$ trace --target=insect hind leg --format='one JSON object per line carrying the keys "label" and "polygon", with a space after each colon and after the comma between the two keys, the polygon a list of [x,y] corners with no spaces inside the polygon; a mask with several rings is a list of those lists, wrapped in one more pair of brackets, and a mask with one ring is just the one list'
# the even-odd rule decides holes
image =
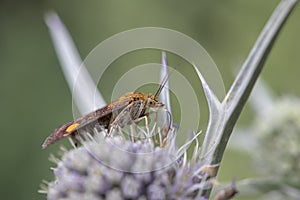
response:
{"label": "insect hind leg", "polygon": [[139,123],[139,122],[144,120],[145,122],[146,132],[148,137],[150,137],[149,120],[148,122],[148,119],[149,113],[144,114],[142,117],[140,117],[132,121],[136,124]]}

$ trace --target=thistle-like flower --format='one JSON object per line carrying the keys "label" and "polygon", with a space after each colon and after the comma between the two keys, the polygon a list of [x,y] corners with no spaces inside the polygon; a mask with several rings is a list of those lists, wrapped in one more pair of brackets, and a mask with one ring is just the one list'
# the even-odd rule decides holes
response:
{"label": "thistle-like flower", "polygon": [[295,175],[300,173],[300,103],[300,99],[295,97],[288,96],[279,99],[272,104],[269,109],[259,115],[253,126],[258,138],[258,152],[256,156],[259,156],[258,163],[264,175],[270,175],[274,174],[279,179],[293,185],[300,187],[299,182],[299,176]]}
{"label": "thistle-like flower", "polygon": [[[248,127],[239,133],[242,138],[247,138],[250,147],[244,149],[245,145],[239,147],[239,149],[248,150],[250,155],[254,158],[254,162],[257,170],[261,175],[261,177],[247,179],[239,182],[238,185],[241,192],[251,196],[262,195],[262,199],[299,199],[300,193],[299,175],[300,171],[300,144],[300,99],[296,97],[288,95],[278,98],[273,93],[261,80],[254,91],[250,101],[256,113],[255,121]],[[252,132],[254,134],[249,137]]]}
{"label": "thistle-like flower", "polygon": [[[93,139],[82,140],[83,146],[63,153],[61,160],[56,160],[58,166],[54,168],[55,181],[49,183],[46,191],[48,200],[69,199],[171,199],[195,199],[197,193],[201,190],[209,189],[212,186],[213,168],[209,171],[205,167],[201,172],[195,158],[188,162],[185,153],[179,160],[177,155],[180,151],[176,151],[173,145],[174,137],[169,138],[168,145],[163,148],[155,145],[153,140],[149,139],[135,142],[129,141],[121,137],[104,137],[102,132],[95,131]],[[195,149],[194,158],[198,155],[198,149]],[[196,170],[200,173],[195,174]],[[198,198],[202,200],[207,198]]]}

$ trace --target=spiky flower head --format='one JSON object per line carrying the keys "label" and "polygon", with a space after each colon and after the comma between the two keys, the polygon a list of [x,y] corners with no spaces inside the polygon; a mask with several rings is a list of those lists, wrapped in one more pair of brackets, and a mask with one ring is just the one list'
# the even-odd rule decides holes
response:
{"label": "spiky flower head", "polygon": [[260,144],[256,155],[260,157],[258,165],[259,164],[261,171],[265,174],[273,175],[280,178],[282,180],[286,180],[299,186],[299,176],[295,176],[295,174],[300,174],[300,103],[300,99],[293,97],[285,97],[277,100],[268,110],[258,117],[254,126],[260,140],[258,140]]}
{"label": "spiky flower head", "polygon": [[[207,170],[200,170],[200,166],[195,159],[187,161],[185,154],[180,158],[172,143],[174,137],[168,138],[168,143],[164,147],[155,145],[154,139],[145,139],[134,142],[119,136],[111,137],[106,137],[100,132],[96,132],[91,139],[84,141],[81,147],[64,152],[61,160],[57,160],[57,165],[54,169],[55,180],[49,183],[45,191],[49,200],[86,199],[90,200],[107,199],[208,199],[204,197],[197,197],[198,193],[212,186],[211,177],[211,171]],[[198,154],[196,150],[194,157]]]}

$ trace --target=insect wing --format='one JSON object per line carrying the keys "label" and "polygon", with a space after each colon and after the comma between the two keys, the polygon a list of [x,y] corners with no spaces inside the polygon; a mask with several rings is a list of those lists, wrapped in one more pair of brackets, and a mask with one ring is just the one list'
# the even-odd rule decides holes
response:
{"label": "insect wing", "polygon": [[62,125],[58,128],[48,137],[46,139],[41,148],[45,148],[59,140],[65,137],[69,136],[74,133],[78,130],[82,128],[98,121],[100,125],[104,126],[106,128],[108,127],[111,119],[110,119],[114,112],[118,113],[120,112],[129,104],[130,100],[130,93],[128,93],[117,100],[106,106],[93,112],[81,117],[77,119]]}
{"label": "insect wing", "polygon": [[86,115],[75,120],[74,120],[73,124],[80,124],[76,127],[77,128],[68,133],[70,134],[69,135],[80,129],[93,123],[98,123],[105,128],[108,128],[110,122],[113,115],[117,115],[119,113],[127,106],[129,101],[124,102],[120,102],[116,101],[104,107]]}
{"label": "insect wing", "polygon": [[59,140],[64,137],[64,134],[69,126],[73,124],[73,122],[69,122],[67,123],[62,125],[58,128],[48,137],[46,139],[42,145],[42,147],[43,149],[47,147],[51,144]]}

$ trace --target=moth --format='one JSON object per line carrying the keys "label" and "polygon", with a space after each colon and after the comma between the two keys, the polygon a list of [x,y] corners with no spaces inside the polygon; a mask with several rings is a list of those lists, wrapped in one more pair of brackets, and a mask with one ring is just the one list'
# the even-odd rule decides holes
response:
{"label": "moth", "polygon": [[[63,138],[70,137],[76,141],[76,136],[79,130],[88,127],[94,127],[97,125],[99,125],[105,129],[107,129],[107,133],[110,134],[111,130],[116,127],[123,127],[128,124],[136,120],[143,118],[146,120],[150,112],[146,113],[146,109],[156,109],[163,108],[164,104],[158,101],[157,99],[161,92],[164,86],[167,81],[168,77],[166,76],[163,80],[158,89],[155,95],[138,92],[130,92],[125,94],[115,101],[95,111],[83,116],[79,118],[64,124],[59,127],[48,137],[46,139],[42,145],[43,149]],[[167,112],[170,118],[170,113],[167,111]]]}

